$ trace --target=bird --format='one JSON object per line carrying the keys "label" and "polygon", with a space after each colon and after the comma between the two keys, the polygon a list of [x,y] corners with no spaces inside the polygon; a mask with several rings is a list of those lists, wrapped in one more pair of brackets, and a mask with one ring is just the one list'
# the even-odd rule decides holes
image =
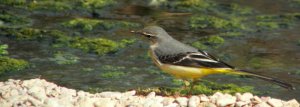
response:
{"label": "bird", "polygon": [[153,25],[155,26],[147,26],[141,30],[132,31],[130,32],[142,35],[147,38],[150,42],[150,46],[149,51],[152,59],[156,66],[157,66],[163,71],[177,78],[185,80],[191,80],[189,93],[191,93],[193,89],[195,82],[200,79],[208,75],[228,73],[231,74],[246,75],[254,77],[274,83],[282,87],[293,90],[295,88],[290,84],[275,78],[270,77],[261,75],[251,71],[239,69],[233,66],[226,63],[210,54],[203,50],[198,49],[183,43],[175,39],[171,36],[161,27]]}

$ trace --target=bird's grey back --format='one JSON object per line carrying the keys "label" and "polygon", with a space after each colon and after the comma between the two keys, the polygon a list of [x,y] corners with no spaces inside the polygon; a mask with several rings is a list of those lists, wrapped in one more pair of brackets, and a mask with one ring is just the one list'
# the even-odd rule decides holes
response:
{"label": "bird's grey back", "polygon": [[152,46],[152,48],[155,53],[156,54],[160,56],[169,55],[174,55],[182,53],[193,52],[198,52],[198,49],[195,48],[182,43],[175,39],[170,36],[163,28],[156,26],[149,26],[144,29],[144,31],[151,33],[157,34],[157,43]]}

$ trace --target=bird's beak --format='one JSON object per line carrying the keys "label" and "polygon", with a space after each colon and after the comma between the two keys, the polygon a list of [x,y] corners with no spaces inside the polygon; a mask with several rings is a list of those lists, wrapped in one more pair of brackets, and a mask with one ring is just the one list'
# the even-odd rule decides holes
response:
{"label": "bird's beak", "polygon": [[132,30],[129,32],[137,34],[144,35],[142,31],[136,31]]}

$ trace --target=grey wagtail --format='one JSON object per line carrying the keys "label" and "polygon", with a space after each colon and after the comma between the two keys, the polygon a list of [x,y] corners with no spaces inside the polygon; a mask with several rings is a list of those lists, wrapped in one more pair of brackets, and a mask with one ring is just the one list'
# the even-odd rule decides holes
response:
{"label": "grey wagtail", "polygon": [[294,87],[290,84],[277,79],[257,74],[257,73],[244,70],[240,70],[218,59],[204,51],[195,48],[187,45],[178,41],[170,36],[164,29],[158,26],[149,26],[139,31],[131,31],[131,32],[143,35],[149,39],[150,43],[150,54],[155,64],[161,69],[167,73],[179,78],[186,80],[188,79],[193,81],[191,87],[190,92],[193,88],[194,82],[198,79],[208,75],[215,74],[226,73],[243,75],[247,75],[259,78],[268,81],[272,82],[282,87],[289,89],[294,89]]}

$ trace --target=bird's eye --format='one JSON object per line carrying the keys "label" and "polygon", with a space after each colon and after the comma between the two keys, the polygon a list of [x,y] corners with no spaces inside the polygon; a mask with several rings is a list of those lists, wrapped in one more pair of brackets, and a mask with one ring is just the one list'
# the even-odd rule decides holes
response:
{"label": "bird's eye", "polygon": [[145,32],[142,33],[147,37],[150,38],[154,37],[154,34],[149,33]]}

